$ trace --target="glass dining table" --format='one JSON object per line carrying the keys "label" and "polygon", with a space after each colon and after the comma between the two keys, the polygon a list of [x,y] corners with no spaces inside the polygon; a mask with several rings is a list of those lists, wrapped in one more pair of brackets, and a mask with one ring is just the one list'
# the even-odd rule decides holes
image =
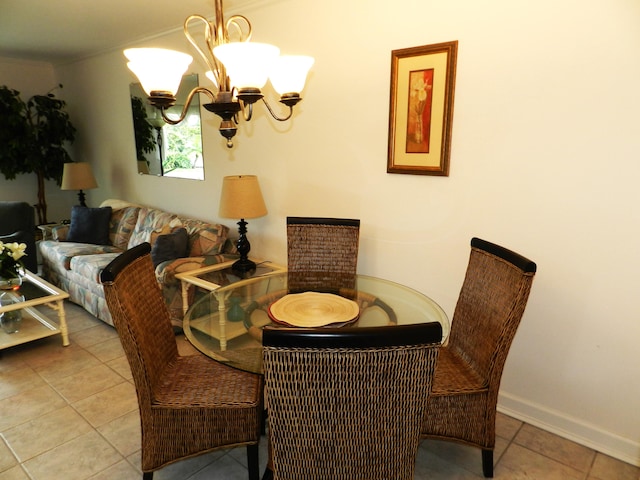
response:
{"label": "glass dining table", "polygon": [[[332,292],[305,292],[289,293],[287,285],[287,271],[280,271],[258,277],[242,280],[209,292],[194,303],[184,317],[183,326],[186,337],[198,350],[217,361],[248,372],[262,374],[262,330],[265,325],[312,327],[326,326],[354,329],[365,327],[392,328],[397,325],[437,322],[441,324],[444,344],[449,334],[449,319],[440,306],[428,296],[406,286],[376,277],[361,275],[356,275],[354,288],[346,288]],[[326,318],[325,322],[317,320]]]}

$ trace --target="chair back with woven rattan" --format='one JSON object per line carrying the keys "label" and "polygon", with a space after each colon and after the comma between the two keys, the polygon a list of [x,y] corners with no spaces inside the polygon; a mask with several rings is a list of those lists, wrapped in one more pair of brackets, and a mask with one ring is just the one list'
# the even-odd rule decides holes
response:
{"label": "chair back with woven rattan", "polygon": [[265,327],[263,338],[265,381],[269,411],[269,434],[274,480],[329,478],[357,480],[396,479],[413,479],[419,438],[419,427],[424,414],[442,334],[440,323],[388,327],[296,329]]}
{"label": "chair back with woven rattan", "polygon": [[169,312],[163,299],[154,273],[149,244],[142,244],[123,253],[102,272],[101,277],[104,287],[105,297],[131,369],[141,409],[151,408],[153,386],[157,384],[158,377],[168,364],[174,360],[178,354],[175,336],[172,329]]}
{"label": "chair back with woven rattan", "polygon": [[342,288],[354,288],[358,257],[360,220],[354,219],[321,218],[316,217],[287,217],[288,273],[288,287],[290,292],[315,291],[336,291]]}
{"label": "chair back with woven rattan", "polygon": [[472,241],[469,263],[454,313],[448,347],[466,359],[483,379],[497,390],[508,353],[526,306],[536,269],[535,263],[515,253],[475,237]]}
{"label": "chair back with woven rattan", "polygon": [[497,399],[503,370],[507,356],[527,303],[536,269],[536,263],[506,248],[477,238],[473,238],[468,266],[453,317],[448,343],[440,352],[426,414],[421,428],[423,437],[461,442],[481,448],[483,473],[487,477],[493,477],[493,451],[495,447],[495,424]]}

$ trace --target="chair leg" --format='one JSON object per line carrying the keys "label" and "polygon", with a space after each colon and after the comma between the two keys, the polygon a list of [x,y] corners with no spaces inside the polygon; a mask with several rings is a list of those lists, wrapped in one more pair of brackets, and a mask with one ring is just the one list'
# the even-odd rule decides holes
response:
{"label": "chair leg", "polygon": [[153,478],[153,471],[149,472],[143,472],[143,480],[152,480]]}
{"label": "chair leg", "polygon": [[273,475],[273,471],[268,467],[267,467],[264,472],[263,476],[261,480],[273,480],[274,476]]}
{"label": "chair leg", "polygon": [[259,450],[258,443],[254,445],[247,445],[247,460],[248,466],[249,480],[260,480],[259,465]]}
{"label": "chair leg", "polygon": [[493,470],[493,449],[482,449],[482,464],[484,477],[489,478],[493,478],[494,475]]}

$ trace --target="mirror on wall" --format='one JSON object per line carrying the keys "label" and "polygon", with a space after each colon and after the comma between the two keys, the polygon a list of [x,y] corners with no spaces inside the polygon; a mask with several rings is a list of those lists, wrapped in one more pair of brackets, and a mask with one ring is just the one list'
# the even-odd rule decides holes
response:
{"label": "mirror on wall", "polygon": [[[200,106],[198,95],[194,96],[185,119],[179,125],[170,125],[163,121],[159,111],[147,103],[147,96],[139,83],[130,84],[130,91],[136,149],[136,157],[139,174],[204,180],[204,169],[202,149]],[[179,118],[189,93],[194,88],[198,86],[198,74],[184,75],[178,92],[176,105],[168,109],[168,117]]]}

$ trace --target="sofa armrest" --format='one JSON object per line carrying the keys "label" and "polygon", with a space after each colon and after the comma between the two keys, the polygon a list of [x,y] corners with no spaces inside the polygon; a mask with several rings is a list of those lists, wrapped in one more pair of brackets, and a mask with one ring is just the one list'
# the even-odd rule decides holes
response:
{"label": "sofa armrest", "polygon": [[69,230],[70,226],[68,225],[60,225],[53,227],[51,231],[52,233],[52,237],[54,240],[61,241],[65,241],[67,237]]}

